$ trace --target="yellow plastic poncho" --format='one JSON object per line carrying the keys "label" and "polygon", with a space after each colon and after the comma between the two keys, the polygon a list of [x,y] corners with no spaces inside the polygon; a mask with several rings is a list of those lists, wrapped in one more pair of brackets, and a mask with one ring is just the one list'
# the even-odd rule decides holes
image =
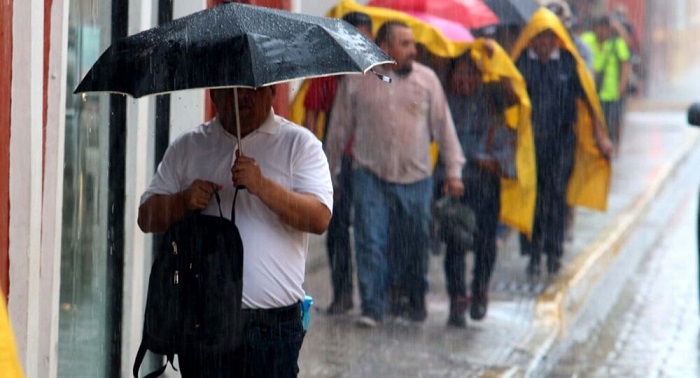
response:
{"label": "yellow plastic poncho", "polygon": [[594,131],[594,119],[605,128],[605,122],[600,103],[595,90],[595,84],[567,31],[557,16],[546,8],[541,8],[532,17],[529,23],[525,26],[513,47],[511,55],[514,62],[526,50],[534,37],[546,30],[552,30],[560,41],[560,47],[571,53],[575,59],[578,76],[586,96],[586,100],[591,107],[585,105],[584,100],[577,100],[577,120],[574,126],[577,139],[577,143],[574,166],[567,190],[567,202],[571,205],[583,206],[594,210],[603,211],[607,210],[607,202],[611,179],[611,169],[609,160],[600,153],[593,135]]}
{"label": "yellow plastic poncho", "polygon": [[6,306],[4,294],[0,293],[0,376],[4,378],[20,378],[24,376],[20,365],[16,347],[15,340]]}
{"label": "yellow plastic poncho", "polygon": [[531,122],[531,104],[527,92],[525,80],[515,66],[506,52],[496,43],[491,43],[495,50],[490,58],[485,49],[483,39],[479,39],[470,44],[470,55],[483,74],[485,82],[507,79],[511,82],[513,90],[519,99],[518,104],[510,107],[506,112],[506,124],[517,131],[516,162],[517,179],[501,179],[501,201],[500,218],[502,222],[527,235],[531,235],[535,208],[536,194],[536,169],[534,145]]}

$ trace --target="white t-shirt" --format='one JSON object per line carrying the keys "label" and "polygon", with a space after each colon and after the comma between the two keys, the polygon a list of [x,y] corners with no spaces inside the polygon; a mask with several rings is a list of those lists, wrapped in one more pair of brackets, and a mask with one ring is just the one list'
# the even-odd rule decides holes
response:
{"label": "white t-shirt", "polygon": [[[243,308],[265,309],[288,306],[302,299],[305,294],[302,286],[304,278],[309,235],[286,224],[257,197],[240,189],[236,203],[235,221],[241,235],[244,249]],[[242,139],[242,150],[245,155],[255,159],[265,177],[295,192],[313,195],[330,210],[333,204],[333,189],[327,161],[320,142],[310,131],[277,116],[272,110],[262,126]],[[230,169],[235,161],[235,151],[238,145],[236,137],[225,131],[216,118],[182,134],[168,148],[151,183],[141,198],[141,204],[154,194],[173,194],[186,190],[195,179],[207,180],[220,184],[224,187],[220,192],[223,213],[228,218],[231,212],[234,190]],[[208,206],[202,214],[219,215],[216,200],[213,196]]]}

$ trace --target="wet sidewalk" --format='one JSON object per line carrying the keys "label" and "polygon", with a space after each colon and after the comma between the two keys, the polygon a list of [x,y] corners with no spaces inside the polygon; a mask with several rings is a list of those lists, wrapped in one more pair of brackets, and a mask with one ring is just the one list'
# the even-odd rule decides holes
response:
{"label": "wet sidewalk", "polygon": [[[683,112],[644,112],[632,111],[627,116],[620,149],[613,161],[613,179],[607,213],[598,213],[580,209],[576,211],[573,237],[565,246],[564,267],[557,277],[530,278],[524,273],[528,259],[519,255],[517,234],[511,233],[501,245],[491,286],[488,316],[478,323],[467,318],[467,329],[446,328],[449,305],[444,283],[442,255],[430,257],[430,287],[427,299],[429,318],[422,324],[388,321],[379,328],[370,330],[357,328],[353,322],[359,317],[359,300],[356,293],[355,309],[347,315],[330,317],[321,312],[330,304],[332,292],[323,238],[314,238],[311,244],[305,289],[315,298],[315,310],[300,358],[301,377],[407,377],[524,376],[535,368],[559,333],[586,300],[590,287],[606,273],[606,269],[615,258],[620,244],[629,234],[640,214],[644,212],[674,168],[692,148],[697,148],[699,132],[687,126]],[[468,271],[473,266],[468,254]]]}

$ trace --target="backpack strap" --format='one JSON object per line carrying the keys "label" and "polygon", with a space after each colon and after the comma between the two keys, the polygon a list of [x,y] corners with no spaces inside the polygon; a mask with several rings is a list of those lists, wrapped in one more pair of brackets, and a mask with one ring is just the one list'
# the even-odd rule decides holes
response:
{"label": "backpack strap", "polygon": [[[233,200],[230,219],[235,225],[235,206],[236,200],[239,190],[239,188],[237,187],[234,194],[234,198]],[[214,191],[215,198],[216,198],[220,215],[223,219],[223,215],[221,207],[221,200],[218,191]]]}
{"label": "backpack strap", "polygon": [[[133,369],[133,377],[138,378],[138,374],[139,370],[144,358],[147,351],[147,347],[142,341],[139,347],[137,354],[135,358]],[[158,377],[163,374],[169,363],[176,372],[177,370],[173,364],[174,358],[174,354],[168,354],[166,363],[162,367],[155,371],[148,374],[143,378],[154,378]]]}

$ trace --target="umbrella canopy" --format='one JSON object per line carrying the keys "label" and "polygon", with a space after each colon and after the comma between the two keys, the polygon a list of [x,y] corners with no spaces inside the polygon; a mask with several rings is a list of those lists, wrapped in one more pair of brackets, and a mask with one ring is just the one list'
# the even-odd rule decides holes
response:
{"label": "umbrella canopy", "polygon": [[466,43],[473,40],[472,34],[462,25],[453,21],[421,12],[413,11],[404,12],[386,8],[361,5],[351,0],[341,0],[328,12],[327,17],[341,18],[345,15],[352,12],[361,12],[370,16],[373,22],[374,34],[386,22],[392,20],[405,22],[412,30],[417,43],[423,45],[434,55],[445,58],[458,57],[466,48]]}
{"label": "umbrella canopy", "polygon": [[533,0],[481,0],[496,14],[499,20],[498,23],[504,25],[508,24],[517,25],[523,25],[527,23],[540,6]]}
{"label": "umbrella canopy", "polygon": [[469,42],[474,40],[473,36],[467,28],[460,24],[450,20],[441,18],[418,12],[405,12],[415,18],[420,20],[437,29],[448,39],[455,42]]}
{"label": "umbrella canopy", "polygon": [[368,6],[381,7],[407,12],[417,12],[435,16],[457,22],[471,29],[475,29],[490,25],[497,24],[499,21],[498,16],[481,0],[377,0],[372,0],[367,3]]}
{"label": "umbrella canopy", "polygon": [[226,3],[221,5],[181,18],[123,39],[110,46],[92,67],[74,92],[108,92],[128,94],[136,98],[146,95],[198,88],[233,87],[259,87],[301,78],[353,73],[365,73],[375,66],[394,62],[381,49],[346,22],[237,3]]}

